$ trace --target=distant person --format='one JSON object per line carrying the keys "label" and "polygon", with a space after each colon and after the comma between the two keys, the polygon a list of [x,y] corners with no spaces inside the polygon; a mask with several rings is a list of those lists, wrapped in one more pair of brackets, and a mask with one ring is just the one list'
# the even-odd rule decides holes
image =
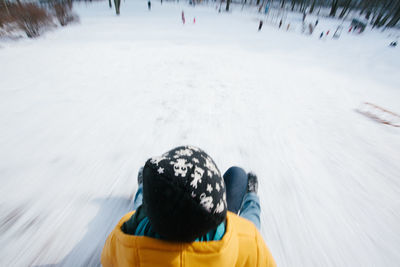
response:
{"label": "distant person", "polygon": [[182,11],[181,15],[182,19],[182,23],[185,24],[185,18],[184,11]]}
{"label": "distant person", "polygon": [[321,32],[319,39],[320,37],[320,39],[324,36],[324,32]]}
{"label": "distant person", "polygon": [[232,266],[255,267],[276,267],[276,264],[259,231],[260,223],[260,204],[258,194],[258,180],[256,175],[249,173],[238,167],[231,167],[222,175],[211,157],[199,148],[190,146],[182,146],[173,149],[157,157],[150,158],[139,171],[138,178],[138,188],[134,202],[133,211],[124,216],[107,238],[101,256],[101,263],[103,267],[134,266],[165,266],[169,267],[184,266],[228,267]]}
{"label": "distant person", "polygon": [[389,46],[392,47],[396,47],[397,45],[397,41],[392,41],[394,42],[391,42]]}
{"label": "distant person", "polygon": [[317,26],[319,22],[318,18],[315,23],[315,26]]}
{"label": "distant person", "polygon": [[196,18],[194,16],[193,20],[193,24],[197,23],[196,22]]}
{"label": "distant person", "polygon": [[149,0],[147,4],[148,4],[148,10],[151,10],[151,1]]}
{"label": "distant person", "polygon": [[290,27],[290,22],[287,26],[287,29],[286,30],[288,31]]}
{"label": "distant person", "polygon": [[326,33],[326,36],[328,36],[330,32],[330,31],[329,29]]}
{"label": "distant person", "polygon": [[309,31],[309,34],[312,35],[314,31],[314,28],[312,24],[310,22],[308,26],[310,27],[308,27]]}
{"label": "distant person", "polygon": [[282,18],[279,23],[279,28],[281,28],[282,24]]}
{"label": "distant person", "polygon": [[265,6],[264,14],[267,14],[269,10],[269,4],[268,2]]}
{"label": "distant person", "polygon": [[263,25],[263,21],[261,19],[259,22],[258,32],[259,31],[261,30]]}

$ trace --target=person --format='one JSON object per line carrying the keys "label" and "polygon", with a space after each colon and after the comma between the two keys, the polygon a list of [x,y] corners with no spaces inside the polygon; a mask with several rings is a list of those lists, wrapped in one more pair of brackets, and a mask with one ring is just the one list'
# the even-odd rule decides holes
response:
{"label": "person", "polygon": [[258,32],[259,31],[261,30],[263,25],[263,21],[261,19],[259,22]]}
{"label": "person", "polygon": [[182,11],[181,15],[182,19],[182,23],[185,24],[185,18],[184,11]]}
{"label": "person", "polygon": [[268,2],[265,6],[264,14],[267,14],[269,9],[269,4]]}
{"label": "person", "polygon": [[152,1],[148,0],[148,10],[151,10],[151,2]]}
{"label": "person", "polygon": [[213,159],[201,149],[191,146],[180,146],[169,151],[158,157],[150,158],[139,172],[138,177],[138,189],[134,199],[133,211],[124,216],[107,238],[101,256],[101,262],[104,267],[118,266],[255,266],[276,267],[276,264],[259,231],[260,227],[260,204],[258,194],[258,180],[256,175],[252,173],[247,173],[240,167],[230,167],[222,177]]}

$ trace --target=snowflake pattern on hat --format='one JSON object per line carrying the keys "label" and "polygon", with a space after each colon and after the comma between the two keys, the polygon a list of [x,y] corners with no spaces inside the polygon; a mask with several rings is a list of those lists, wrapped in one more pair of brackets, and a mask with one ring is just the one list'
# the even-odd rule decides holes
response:
{"label": "snowflake pattern on hat", "polygon": [[207,211],[212,214],[219,213],[223,213],[227,208],[225,189],[223,179],[220,172],[211,157],[199,148],[191,146],[181,146],[165,153],[160,157],[151,158],[149,161],[157,172],[164,177],[172,180],[176,183],[182,184],[187,191],[189,196],[192,198]]}

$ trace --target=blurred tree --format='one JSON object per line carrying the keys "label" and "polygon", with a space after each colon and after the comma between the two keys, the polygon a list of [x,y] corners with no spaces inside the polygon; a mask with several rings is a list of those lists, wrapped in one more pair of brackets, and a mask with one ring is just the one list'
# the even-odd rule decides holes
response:
{"label": "blurred tree", "polygon": [[339,18],[343,18],[346,13],[348,12],[352,2],[352,0],[346,0],[344,4],[343,8],[339,16]]}
{"label": "blurred tree", "polygon": [[316,1],[317,0],[313,0],[312,4],[309,11],[310,14],[313,13],[315,7]]}
{"label": "blurred tree", "polygon": [[10,14],[7,4],[6,0],[3,0],[3,4],[5,8],[7,14],[9,17]]}
{"label": "blurred tree", "polygon": [[300,12],[304,12],[305,8],[305,0],[301,0],[300,5]]}
{"label": "blurred tree", "polygon": [[396,7],[394,9],[393,15],[391,19],[387,24],[386,27],[393,27],[399,22],[400,18],[400,1],[397,1]]}
{"label": "blurred tree", "polygon": [[120,15],[120,6],[121,0],[114,0],[114,4],[117,16],[118,15]]}
{"label": "blurred tree", "polygon": [[331,10],[329,16],[335,17],[338,6],[338,0],[332,0],[331,6]]}
{"label": "blurred tree", "polygon": [[[358,10],[360,15],[364,15],[367,20],[369,20],[374,27],[381,27],[386,25],[386,27],[394,27],[400,20],[400,0],[261,0],[249,0],[251,1],[241,0],[243,6],[247,4],[251,5],[255,4],[264,6],[267,1],[271,7],[278,7],[285,10],[287,3],[289,9],[292,11],[296,11],[312,13],[318,10],[317,15],[324,8],[329,8],[329,16],[334,17],[339,13],[339,18],[343,18],[353,10]],[[226,11],[229,11],[230,5],[232,0],[227,0],[226,5]]]}
{"label": "blurred tree", "polygon": [[394,1],[390,0],[382,0],[380,4],[380,6],[379,11],[377,11],[374,22],[373,23],[373,27],[377,27],[379,28],[383,26],[388,19],[390,15],[388,17],[388,13],[391,11],[391,7],[393,6]]}

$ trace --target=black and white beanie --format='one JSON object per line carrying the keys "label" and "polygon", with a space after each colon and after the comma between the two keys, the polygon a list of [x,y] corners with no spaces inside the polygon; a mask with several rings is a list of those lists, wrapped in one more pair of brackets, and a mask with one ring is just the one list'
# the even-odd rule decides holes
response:
{"label": "black and white beanie", "polygon": [[147,161],[143,170],[143,202],[147,215],[154,230],[163,238],[167,240],[183,242],[190,242],[216,228],[219,224],[225,220],[227,211],[225,184],[220,172],[211,158],[203,151],[197,147],[189,146],[180,146],[169,151],[159,157],[155,157],[151,158]]}

